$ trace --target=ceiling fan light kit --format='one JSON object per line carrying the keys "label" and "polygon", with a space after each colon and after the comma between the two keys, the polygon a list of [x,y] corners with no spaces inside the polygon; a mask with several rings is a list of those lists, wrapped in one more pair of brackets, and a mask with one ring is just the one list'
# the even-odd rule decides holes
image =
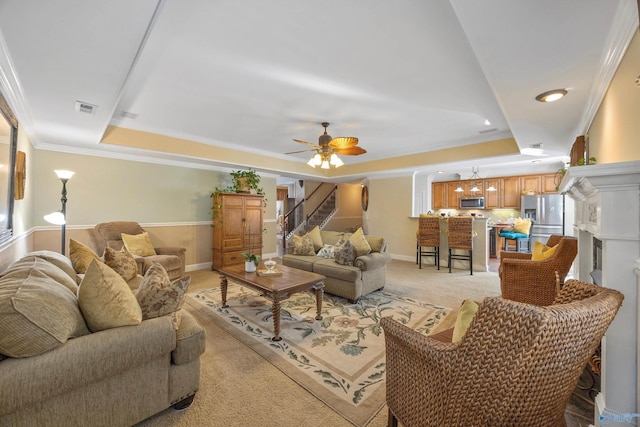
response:
{"label": "ceiling fan light kit", "polygon": [[356,156],[366,153],[367,151],[357,146],[358,142],[358,138],[352,137],[342,137],[332,138],[327,132],[328,122],[323,122],[324,132],[319,138],[318,144],[313,144],[305,141],[294,139],[295,142],[313,146],[314,148],[307,150],[292,152],[285,154],[292,154],[302,152],[310,151],[315,153],[307,163],[311,167],[320,166],[321,169],[329,169],[332,167],[337,168],[345,164],[338,156],[339,154]]}

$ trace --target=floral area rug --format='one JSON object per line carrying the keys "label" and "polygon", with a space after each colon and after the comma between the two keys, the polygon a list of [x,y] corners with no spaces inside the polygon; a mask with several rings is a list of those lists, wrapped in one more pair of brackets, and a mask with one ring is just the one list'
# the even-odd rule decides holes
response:
{"label": "floral area rug", "polygon": [[356,426],[365,426],[385,404],[385,350],[384,335],[379,322],[382,317],[390,316],[422,334],[429,335],[451,311],[450,309],[398,296],[382,291],[376,291],[360,299],[357,304],[350,304],[345,298],[324,294],[321,320],[315,320],[316,310],[315,296],[311,293],[298,293],[281,303],[281,341],[273,343],[273,320],[271,303],[252,290],[230,282],[227,294],[228,308],[222,308],[220,288],[213,288],[189,295],[192,301],[209,308],[215,323],[253,349],[291,378]]}

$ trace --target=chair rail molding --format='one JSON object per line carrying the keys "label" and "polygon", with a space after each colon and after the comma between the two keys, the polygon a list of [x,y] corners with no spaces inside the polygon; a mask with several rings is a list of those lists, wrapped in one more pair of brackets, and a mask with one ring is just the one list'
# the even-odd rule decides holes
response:
{"label": "chair rail molding", "polygon": [[578,242],[577,273],[580,280],[591,281],[590,274],[594,267],[594,237],[602,242],[602,286],[619,290],[626,297],[616,318],[612,323],[602,341],[601,392],[596,398],[594,424],[600,426],[599,415],[605,411],[614,414],[637,414],[640,406],[640,343],[637,336],[640,329],[640,317],[638,310],[640,303],[638,264],[640,257],[640,161],[570,167],[559,186],[559,192],[575,199],[574,228]]}

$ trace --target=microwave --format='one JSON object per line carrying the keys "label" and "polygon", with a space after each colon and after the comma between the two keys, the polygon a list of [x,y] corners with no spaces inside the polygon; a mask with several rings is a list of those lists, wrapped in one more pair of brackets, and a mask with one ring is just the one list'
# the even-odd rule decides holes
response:
{"label": "microwave", "polygon": [[460,209],[485,209],[485,197],[466,197],[460,199]]}

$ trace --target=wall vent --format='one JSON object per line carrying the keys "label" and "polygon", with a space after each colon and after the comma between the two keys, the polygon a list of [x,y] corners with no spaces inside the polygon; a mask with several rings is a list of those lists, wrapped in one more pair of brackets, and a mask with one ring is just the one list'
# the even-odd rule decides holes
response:
{"label": "wall vent", "polygon": [[96,110],[98,106],[85,102],[80,101],[76,101],[76,103],[75,107],[76,111],[89,114],[95,114],[95,110]]}
{"label": "wall vent", "polygon": [[489,129],[481,130],[477,133],[481,134],[485,134],[488,133],[495,132],[499,129],[495,128],[491,128]]}

